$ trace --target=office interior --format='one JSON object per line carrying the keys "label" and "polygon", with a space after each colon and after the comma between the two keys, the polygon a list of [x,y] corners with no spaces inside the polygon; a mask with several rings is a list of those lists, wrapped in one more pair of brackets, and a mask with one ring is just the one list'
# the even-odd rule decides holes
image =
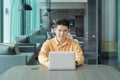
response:
{"label": "office interior", "polygon": [[[70,27],[71,31],[70,32],[74,38],[78,40],[78,42],[82,48],[85,56],[85,63],[88,64],[93,64],[98,65],[100,64],[113,66],[115,68],[119,71],[120,71],[120,49],[119,51],[120,45],[120,34],[119,36],[120,30],[120,4],[120,0],[0,0],[0,43],[9,43],[13,44],[16,43],[16,36],[32,36],[29,42],[34,43],[40,43],[42,46],[42,43],[50,37],[52,26],[52,22],[51,24],[52,19],[62,19],[64,18],[69,20],[70,22]],[[19,10],[20,6],[25,3],[31,6],[33,10]],[[36,33],[40,33],[36,35],[35,36]]]}

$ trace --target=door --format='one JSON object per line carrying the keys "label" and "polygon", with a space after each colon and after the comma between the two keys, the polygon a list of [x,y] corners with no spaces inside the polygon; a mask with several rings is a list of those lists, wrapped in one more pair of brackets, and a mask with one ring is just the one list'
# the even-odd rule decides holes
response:
{"label": "door", "polygon": [[88,0],[87,5],[86,13],[85,17],[86,15],[85,20],[84,35],[84,48],[85,62],[89,64],[97,64],[98,62],[98,26],[97,19],[98,21],[97,17],[97,13],[96,0],[91,0],[93,1],[89,0]]}
{"label": "door", "polygon": [[84,37],[84,13],[83,15],[75,16],[75,32],[77,37]]}

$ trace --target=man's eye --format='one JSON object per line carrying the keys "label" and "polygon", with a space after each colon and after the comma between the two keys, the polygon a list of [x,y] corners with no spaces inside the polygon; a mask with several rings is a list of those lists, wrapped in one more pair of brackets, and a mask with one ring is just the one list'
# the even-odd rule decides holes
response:
{"label": "man's eye", "polygon": [[67,30],[64,30],[64,32],[67,32]]}
{"label": "man's eye", "polygon": [[58,31],[61,32],[61,30]]}

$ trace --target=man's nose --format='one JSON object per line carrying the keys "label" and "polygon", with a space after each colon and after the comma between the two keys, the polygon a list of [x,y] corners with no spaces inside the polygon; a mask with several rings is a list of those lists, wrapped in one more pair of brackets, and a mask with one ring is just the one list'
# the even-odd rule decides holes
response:
{"label": "man's nose", "polygon": [[64,33],[64,31],[61,31],[61,35],[65,34]]}

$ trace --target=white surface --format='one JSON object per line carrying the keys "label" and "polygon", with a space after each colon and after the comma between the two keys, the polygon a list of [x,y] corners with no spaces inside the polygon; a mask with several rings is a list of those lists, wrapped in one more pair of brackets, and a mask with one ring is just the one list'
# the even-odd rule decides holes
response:
{"label": "white surface", "polygon": [[50,52],[49,55],[49,70],[74,70],[75,68],[75,56],[74,52]]}

